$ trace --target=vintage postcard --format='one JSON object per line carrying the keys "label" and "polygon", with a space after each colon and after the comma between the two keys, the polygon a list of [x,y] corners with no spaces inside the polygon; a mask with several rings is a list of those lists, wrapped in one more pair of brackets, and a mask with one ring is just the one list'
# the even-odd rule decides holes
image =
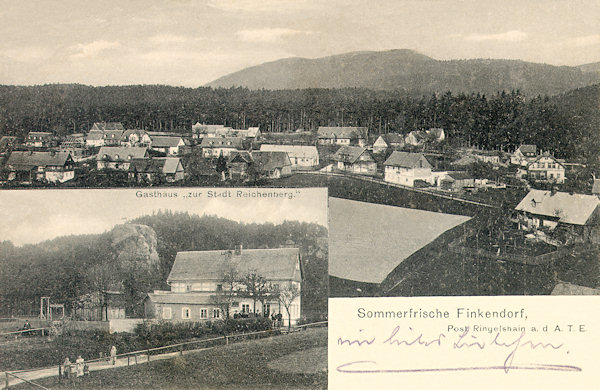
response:
{"label": "vintage postcard", "polygon": [[375,387],[527,388],[532,386],[582,388],[596,381],[592,355],[600,346],[595,311],[600,291],[600,4],[597,0],[186,0],[20,1],[0,0],[0,321],[0,387],[93,388],[352,388]]}

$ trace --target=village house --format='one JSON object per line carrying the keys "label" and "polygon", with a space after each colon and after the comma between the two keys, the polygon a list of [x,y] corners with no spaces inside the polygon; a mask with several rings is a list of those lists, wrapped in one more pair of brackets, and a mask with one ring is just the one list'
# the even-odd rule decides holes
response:
{"label": "village house", "polygon": [[530,179],[540,181],[550,182],[560,184],[565,182],[565,167],[562,162],[550,155],[546,154],[538,157],[527,165],[527,175]]}
{"label": "village house", "polygon": [[134,159],[148,158],[148,152],[146,148],[142,147],[114,147],[104,146],[100,148],[97,157],[97,169],[111,169],[127,171],[129,170],[131,161]]}
{"label": "village house", "polygon": [[7,161],[6,166],[9,171],[8,180],[29,184],[35,181],[45,181],[53,183],[60,183],[65,182],[74,178],[74,163],[70,154],[65,152],[45,151],[13,151]]}
{"label": "village house", "polygon": [[377,164],[370,152],[366,148],[358,146],[343,146],[332,156],[332,160],[335,164],[334,167],[340,171],[364,175],[376,175],[377,171]]}
{"label": "village house", "polygon": [[537,158],[537,149],[536,145],[529,145],[525,144],[519,146],[511,156],[510,161],[511,165],[518,165],[523,167],[527,167],[531,162]]}
{"label": "village house", "polygon": [[25,146],[29,147],[44,148],[53,147],[57,145],[57,143],[53,133],[49,132],[41,132],[33,131],[28,133],[25,142]]}
{"label": "village house", "polygon": [[317,131],[318,143],[324,145],[330,144],[331,145],[357,145],[362,147],[366,145],[368,130],[366,127],[328,127],[320,126]]}
{"label": "village house", "polygon": [[539,190],[532,189],[515,208],[517,215],[516,221],[519,229],[529,231],[539,231],[554,232],[553,237],[564,243],[585,240],[598,241],[599,210],[600,200],[595,195],[573,194],[563,192]]}
{"label": "village house", "polygon": [[261,134],[259,127],[250,127],[246,130],[235,129],[231,129],[230,134],[230,136],[241,137],[245,139],[247,139],[251,141],[255,141],[259,139]]}
{"label": "village house", "polygon": [[289,176],[292,174],[292,165],[287,153],[274,151],[254,151],[251,153],[252,159],[252,165],[254,170],[261,177],[272,179],[276,179]]}
{"label": "village house", "polygon": [[414,130],[407,134],[404,141],[406,145],[417,146],[422,145],[427,139],[427,133],[423,131],[419,130]]}
{"label": "village house", "polygon": [[104,145],[104,132],[100,130],[92,130],[90,131],[89,131],[86,137],[86,146],[91,147],[100,147]]}
{"label": "village house", "polygon": [[433,185],[432,166],[422,153],[414,153],[394,151],[384,163],[384,181],[413,187],[415,180],[421,180]]}
{"label": "village house", "polygon": [[183,147],[187,145],[183,138],[179,136],[152,136],[150,146],[151,149],[165,154],[171,156],[180,155]]}
{"label": "village house", "polygon": [[192,138],[197,139],[201,139],[205,137],[209,137],[224,136],[228,135],[232,129],[231,127],[227,127],[223,125],[213,124],[203,124],[196,122],[192,127]]}
{"label": "village house", "polygon": [[402,134],[392,133],[384,134],[379,136],[376,140],[373,145],[373,153],[377,154],[386,152],[390,148],[397,149],[403,147],[405,143],[404,141],[404,137]]}
{"label": "village house", "polygon": [[204,137],[201,142],[202,154],[204,158],[216,158],[220,156],[228,157],[232,152],[243,149],[243,143],[241,138],[237,137]]}
{"label": "village house", "polygon": [[247,151],[233,151],[229,156],[227,164],[229,179],[243,179],[247,177],[248,173],[248,169],[249,165],[253,163],[253,159],[251,154]]}
{"label": "village house", "polygon": [[184,168],[179,158],[173,157],[156,157],[152,158],[132,159],[129,168],[129,177],[139,182],[150,182],[163,180],[170,183],[180,181],[185,178]]}
{"label": "village house", "polygon": [[305,168],[308,169],[313,168],[319,165],[319,154],[317,149],[315,146],[299,145],[284,145],[262,144],[259,151],[275,151],[287,153],[292,165],[292,169],[301,169]]}
{"label": "village house", "polygon": [[132,147],[137,146],[148,147],[152,141],[147,131],[139,129],[132,129],[128,130],[125,130],[122,135],[120,144],[123,146],[127,146]]}
{"label": "village house", "polygon": [[449,191],[457,192],[462,190],[466,188],[475,188],[475,179],[472,175],[467,172],[461,171],[457,171],[455,172],[448,172],[439,179],[439,185],[441,189]]}
{"label": "village house", "polygon": [[[225,274],[232,269],[241,277],[253,272],[265,278],[271,292],[266,295],[263,302],[256,302],[256,315],[267,316],[281,312],[287,326],[287,312],[278,297],[277,290],[285,289],[287,285],[294,285],[300,292],[304,277],[299,248],[251,249],[244,249],[240,245],[234,250],[193,251],[178,252],[167,280],[171,291],[156,291],[149,293],[145,303],[145,313],[147,318],[175,321],[203,321],[221,319],[225,316],[224,309],[229,309],[230,316],[245,315],[254,312],[253,298],[247,295],[242,283],[235,283],[232,300],[224,300],[220,297],[223,291],[227,289],[223,281]],[[293,300],[290,308],[291,324],[296,324],[301,316],[301,297],[299,296]]]}

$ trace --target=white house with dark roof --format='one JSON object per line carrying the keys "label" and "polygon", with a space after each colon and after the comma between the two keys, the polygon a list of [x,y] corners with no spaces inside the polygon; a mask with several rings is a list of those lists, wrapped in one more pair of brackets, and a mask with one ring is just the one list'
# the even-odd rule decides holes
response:
{"label": "white house with dark roof", "polygon": [[379,136],[376,140],[373,145],[373,153],[381,153],[385,152],[389,148],[398,148],[403,147],[405,143],[403,134],[391,133],[387,134],[383,134]]}
{"label": "white house with dark roof", "polygon": [[155,157],[153,158],[149,158],[135,159],[131,160],[129,168],[129,177],[138,181],[147,181],[151,182],[162,178],[167,182],[176,182],[184,179],[185,175],[184,168],[179,158],[175,157]]}
{"label": "white house with dark roof", "polygon": [[137,159],[148,158],[148,152],[146,147],[122,147],[102,146],[100,149],[96,158],[97,164],[97,169],[112,169],[128,171],[132,160]]}
{"label": "white house with dark roof", "polygon": [[293,169],[306,168],[312,168],[319,165],[319,154],[317,149],[315,146],[299,145],[284,145],[262,144],[259,151],[274,152],[286,152],[289,158]]}
{"label": "white house with dark roof", "polygon": [[317,131],[318,143],[324,145],[328,144],[335,145],[352,145],[365,146],[367,139],[368,129],[365,127],[330,127],[320,126]]}
{"label": "white house with dark roof", "polygon": [[54,135],[50,132],[30,131],[25,140],[25,145],[31,147],[37,147],[41,148],[46,147],[55,146],[56,142]]}
{"label": "white house with dark roof", "polygon": [[[256,273],[264,278],[272,291],[276,291],[292,283],[300,292],[304,278],[299,248],[249,249],[238,247],[234,250],[190,251],[178,252],[166,282],[171,286],[171,291],[158,291],[148,294],[145,304],[146,317],[174,321],[199,321],[220,319],[224,317],[222,305],[218,301],[218,295],[227,286],[223,286],[223,277],[228,270],[234,269],[238,276],[242,278],[249,273]],[[254,313],[253,299],[247,296],[241,283],[234,285],[235,297],[229,305],[230,315]],[[287,324],[287,312],[280,302],[276,293],[270,293],[263,303],[256,301],[256,314],[266,316],[281,313]],[[292,301],[290,310],[292,326],[301,318],[301,297],[299,296]]]}
{"label": "white house with dark roof", "polygon": [[565,182],[565,166],[562,162],[550,155],[544,154],[536,158],[527,165],[527,176],[531,179],[535,180],[560,184]]}
{"label": "white house with dark roof", "polygon": [[363,175],[375,175],[377,171],[377,167],[376,162],[370,152],[366,148],[358,146],[343,146],[332,156],[332,160],[335,164],[335,168],[340,171]]}
{"label": "white house with dark roof", "polygon": [[538,153],[537,152],[537,146],[535,145],[524,144],[519,146],[511,156],[510,161],[511,164],[526,167],[530,163],[537,158]]}
{"label": "white house with dark roof", "polygon": [[186,146],[186,142],[184,140],[181,136],[151,136],[150,148],[153,150],[164,153],[171,156],[175,156],[180,154],[180,148]]}
{"label": "white house with dark roof", "polygon": [[415,180],[422,180],[428,183],[433,184],[434,179],[432,173],[431,165],[422,153],[414,153],[394,151],[384,163],[384,180],[388,182],[413,187]]}

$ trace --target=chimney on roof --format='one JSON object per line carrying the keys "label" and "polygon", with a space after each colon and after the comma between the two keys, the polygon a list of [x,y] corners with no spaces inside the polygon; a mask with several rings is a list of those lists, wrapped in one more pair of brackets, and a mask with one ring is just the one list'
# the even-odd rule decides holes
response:
{"label": "chimney on roof", "polygon": [[235,255],[237,256],[241,256],[243,248],[243,246],[241,243],[235,246]]}

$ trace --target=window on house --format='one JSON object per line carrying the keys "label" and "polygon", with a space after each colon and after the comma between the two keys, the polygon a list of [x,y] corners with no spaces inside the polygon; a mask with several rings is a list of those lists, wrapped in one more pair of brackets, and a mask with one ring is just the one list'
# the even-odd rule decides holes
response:
{"label": "window on house", "polygon": [[171,319],[172,317],[172,312],[170,307],[163,307],[162,310],[162,318],[165,319]]}
{"label": "window on house", "polygon": [[191,309],[189,307],[185,307],[183,308],[182,309],[182,319],[190,319],[191,317]]}
{"label": "window on house", "polygon": [[205,308],[201,308],[200,311],[200,317],[203,318],[208,318],[208,310]]}
{"label": "window on house", "polygon": [[242,313],[249,313],[250,311],[250,305],[248,304],[242,304]]}
{"label": "window on house", "polygon": [[192,291],[192,285],[190,284],[186,284],[186,292]]}
{"label": "window on house", "polygon": [[216,309],[213,309],[213,318],[220,318],[220,310],[218,308],[214,308]]}
{"label": "window on house", "polygon": [[263,309],[263,313],[265,313],[265,315],[270,315],[271,313],[271,304],[267,303],[265,303]]}
{"label": "window on house", "polygon": [[222,285],[223,284],[217,284],[216,287],[216,291],[221,291],[223,290]]}

